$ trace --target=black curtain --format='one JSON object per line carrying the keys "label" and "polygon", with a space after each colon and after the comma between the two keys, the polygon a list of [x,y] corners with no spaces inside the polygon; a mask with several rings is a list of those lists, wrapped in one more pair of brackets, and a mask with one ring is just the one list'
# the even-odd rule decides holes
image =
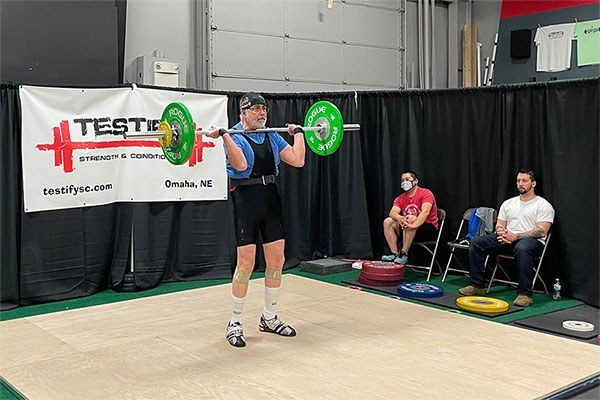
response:
{"label": "black curtain", "polygon": [[0,87],[0,124],[2,145],[0,147],[0,164],[2,169],[0,173],[0,311],[19,306],[19,273],[21,233],[20,221],[21,211],[23,209],[22,194],[21,143],[21,111],[17,85],[2,83]]}
{"label": "black curtain", "polygon": [[400,176],[404,170],[416,171],[421,186],[429,189],[434,193],[438,207],[447,211],[447,216],[444,239],[449,238],[449,233],[457,230],[463,213],[467,208],[481,206],[496,207],[497,184],[499,174],[501,133],[501,94],[499,90],[461,89],[457,90],[388,92],[363,93],[359,95],[362,150],[373,252],[378,258],[387,248],[382,228],[383,220],[388,214],[394,198],[400,194]]}
{"label": "black curtain", "polygon": [[[229,227],[232,222],[228,203],[224,201],[204,201],[200,202],[136,203],[134,207],[134,271],[136,287],[140,289],[152,288],[162,282],[208,279],[230,278]],[[114,277],[113,286],[119,286],[122,273]]]}
{"label": "black curtain", "polygon": [[600,79],[588,79],[569,82],[557,82],[532,85],[508,86],[504,89],[503,157],[499,185],[499,200],[516,195],[515,171],[522,166],[533,169],[539,175],[536,192],[552,203],[556,213],[552,236],[542,273],[549,282],[555,277],[560,278],[566,293],[570,296],[598,307],[600,302],[599,287],[599,189]]}
{"label": "black curtain", "polygon": [[[463,211],[470,207],[487,206],[498,209],[504,200],[517,195],[516,174],[520,168],[527,167],[537,172],[539,179],[536,191],[552,203],[556,211],[553,235],[541,273],[549,284],[558,276],[567,295],[599,307],[599,291],[598,166],[599,134],[599,78],[583,80],[485,88],[428,91],[359,93],[361,134],[366,191],[373,250],[376,257],[382,254],[386,247],[381,225],[391,206],[394,197],[400,193],[399,176],[404,169],[413,169],[418,173],[422,185],[434,191],[439,206],[447,211],[451,233],[455,234]],[[443,253],[439,261],[446,260]]]}
{"label": "black curtain", "polygon": [[28,213],[21,213],[21,260],[19,266],[20,290],[20,305],[26,305],[49,301],[60,300],[90,295],[107,288],[109,276],[113,265],[117,265],[126,260],[129,240],[126,227],[130,225],[131,217],[130,204],[113,204],[103,206]]}

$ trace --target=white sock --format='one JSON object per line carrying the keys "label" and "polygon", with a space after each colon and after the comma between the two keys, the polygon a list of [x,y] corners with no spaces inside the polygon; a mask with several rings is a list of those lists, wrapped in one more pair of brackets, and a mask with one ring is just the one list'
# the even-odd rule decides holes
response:
{"label": "white sock", "polygon": [[236,296],[232,294],[233,305],[232,309],[232,313],[231,322],[233,323],[237,322],[241,323],[242,321],[242,310],[245,303],[245,297],[241,298]]}
{"label": "white sock", "polygon": [[280,288],[270,288],[265,286],[265,306],[263,312],[265,319],[272,319],[276,317],[277,302]]}

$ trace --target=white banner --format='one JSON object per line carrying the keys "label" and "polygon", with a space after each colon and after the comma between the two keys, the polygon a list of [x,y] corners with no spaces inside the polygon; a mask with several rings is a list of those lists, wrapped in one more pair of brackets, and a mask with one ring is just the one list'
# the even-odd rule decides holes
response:
{"label": "white banner", "polygon": [[178,101],[188,107],[197,127],[227,126],[227,96],[141,88],[84,89],[22,86],[20,92],[22,115],[22,151],[24,202],[25,212],[41,211],[98,205],[116,202],[132,202],[222,200],[227,198],[227,180],[224,149],[221,142],[198,134],[189,162],[176,166],[165,160],[158,139],[124,139],[124,132],[146,131],[155,130],[164,109],[170,102]]}

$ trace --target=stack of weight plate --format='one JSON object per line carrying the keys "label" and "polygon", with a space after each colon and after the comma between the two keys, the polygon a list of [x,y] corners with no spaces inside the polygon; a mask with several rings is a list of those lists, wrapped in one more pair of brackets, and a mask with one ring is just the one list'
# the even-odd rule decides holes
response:
{"label": "stack of weight plate", "polygon": [[394,286],[402,282],[404,273],[405,266],[391,262],[377,261],[367,261],[362,263],[362,269],[358,281],[364,284],[372,286]]}

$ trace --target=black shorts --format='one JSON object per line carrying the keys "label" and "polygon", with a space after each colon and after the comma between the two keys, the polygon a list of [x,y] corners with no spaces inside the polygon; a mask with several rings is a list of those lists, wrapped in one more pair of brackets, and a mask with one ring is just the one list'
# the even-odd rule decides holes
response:
{"label": "black shorts", "polygon": [[259,231],[261,233],[263,243],[269,243],[277,240],[284,239],[283,222],[281,199],[275,184],[259,185],[238,186],[234,191],[230,193],[234,209],[234,220],[237,246],[244,246],[250,244],[256,244]]}

